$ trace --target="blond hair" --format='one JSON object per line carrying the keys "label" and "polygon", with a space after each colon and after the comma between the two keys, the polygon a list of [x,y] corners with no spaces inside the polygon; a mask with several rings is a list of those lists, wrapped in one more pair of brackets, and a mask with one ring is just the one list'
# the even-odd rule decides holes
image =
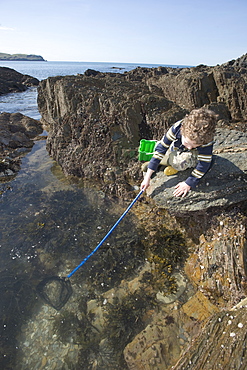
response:
{"label": "blond hair", "polygon": [[181,129],[181,133],[183,136],[200,145],[206,144],[212,141],[215,133],[216,124],[217,120],[217,115],[212,111],[208,109],[204,108],[198,108],[200,109],[195,109],[190,112],[184,119],[182,123]]}

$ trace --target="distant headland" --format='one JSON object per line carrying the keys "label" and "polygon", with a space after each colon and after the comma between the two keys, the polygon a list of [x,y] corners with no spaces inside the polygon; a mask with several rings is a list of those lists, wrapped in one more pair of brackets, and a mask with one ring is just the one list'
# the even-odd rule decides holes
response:
{"label": "distant headland", "polygon": [[14,54],[0,53],[0,61],[45,61],[45,60],[42,56],[38,55],[34,55],[30,54],[31,55],[25,54]]}

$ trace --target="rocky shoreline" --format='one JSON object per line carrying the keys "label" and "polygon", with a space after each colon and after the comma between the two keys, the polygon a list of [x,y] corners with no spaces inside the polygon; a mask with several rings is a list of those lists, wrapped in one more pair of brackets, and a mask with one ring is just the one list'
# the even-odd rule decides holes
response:
{"label": "rocky shoreline", "polygon": [[[12,114],[4,112],[0,112],[0,182],[12,180],[20,169],[21,158],[31,150],[35,139],[37,140],[39,135],[43,132],[42,124],[38,121],[25,116],[19,113]],[[39,80],[31,76],[22,74],[8,67],[0,67],[0,95],[16,92],[22,92],[33,86],[38,86]]]}
{"label": "rocky shoreline", "polygon": [[20,113],[2,113],[0,116],[0,182],[7,182],[13,179],[20,170],[21,158],[27,154],[32,148],[34,144],[34,141],[40,139],[39,135],[43,132],[43,128],[40,122],[29,117],[25,116]]}
{"label": "rocky shoreline", "polygon": [[[170,125],[195,107],[206,106],[216,111],[219,116],[214,156],[215,166],[209,172],[198,189],[182,200],[172,198],[171,192],[174,182],[186,175],[181,173],[167,179],[160,170],[153,179],[148,194],[144,195],[133,210],[136,226],[140,231],[142,246],[145,251],[138,273],[123,279],[110,289],[101,291],[100,298],[88,299],[79,312],[75,302],[71,312],[63,311],[60,316],[73,318],[75,331],[72,335],[75,339],[63,348],[67,357],[71,353],[70,361],[79,368],[84,364],[89,369],[111,368],[146,369],[206,370],[217,369],[246,369],[247,363],[244,350],[246,343],[247,294],[246,261],[247,179],[246,175],[247,135],[246,131],[247,113],[246,87],[247,83],[247,54],[237,60],[213,67],[199,66],[192,68],[175,69],[161,67],[153,69],[139,68],[122,74],[105,73],[89,70],[83,75],[49,78],[39,83],[38,103],[43,125],[48,128],[47,148],[50,154],[60,165],[66,175],[97,182],[103,192],[123,201],[132,197],[142,178],[140,163],[137,159],[140,138],[159,139]],[[22,122],[27,148],[42,126],[33,123],[36,128],[32,131],[25,117],[17,116]],[[5,151],[13,139],[13,115],[1,114],[8,131],[4,136],[7,141],[1,144]],[[92,345],[87,347],[81,334],[81,325],[85,325],[85,318],[90,321],[91,329],[87,326],[88,340]],[[32,322],[29,327],[23,327],[23,335],[32,338],[34,327]],[[45,355],[39,364],[43,368],[53,368]],[[41,312],[43,320],[49,325],[50,308]],[[129,330],[140,322],[139,333]],[[25,361],[27,366],[30,355],[27,347]],[[144,308],[143,297],[149,300]],[[60,340],[53,336],[54,345]],[[109,332],[114,340],[109,341]]]}
{"label": "rocky shoreline", "polygon": [[34,86],[38,86],[39,82],[39,80],[33,77],[28,75],[24,75],[18,72],[13,69],[6,67],[0,67],[0,95],[6,94],[14,92],[21,92],[27,90],[29,87]]}

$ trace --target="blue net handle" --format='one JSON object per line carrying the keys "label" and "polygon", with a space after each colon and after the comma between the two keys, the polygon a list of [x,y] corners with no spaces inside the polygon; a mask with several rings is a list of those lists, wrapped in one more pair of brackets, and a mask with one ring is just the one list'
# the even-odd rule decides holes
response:
{"label": "blue net handle", "polygon": [[113,226],[101,241],[91,253],[72,271],[67,277],[68,278],[70,278],[85,262],[96,252],[109,236],[118,225],[125,216],[129,211],[141,195],[142,194],[144,190],[142,189],[131,203],[127,208],[125,211]]}

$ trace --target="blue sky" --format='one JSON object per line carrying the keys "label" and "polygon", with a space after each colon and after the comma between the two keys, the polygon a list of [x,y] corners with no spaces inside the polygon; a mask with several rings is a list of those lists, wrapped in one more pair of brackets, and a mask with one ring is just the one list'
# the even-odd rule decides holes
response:
{"label": "blue sky", "polygon": [[41,54],[47,61],[73,61],[139,63],[193,65],[203,64],[212,65],[220,64],[239,57],[247,52],[247,0],[241,0],[113,0],[44,0],[37,2],[33,0],[0,0],[0,52],[11,53]]}

